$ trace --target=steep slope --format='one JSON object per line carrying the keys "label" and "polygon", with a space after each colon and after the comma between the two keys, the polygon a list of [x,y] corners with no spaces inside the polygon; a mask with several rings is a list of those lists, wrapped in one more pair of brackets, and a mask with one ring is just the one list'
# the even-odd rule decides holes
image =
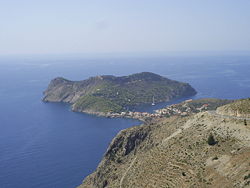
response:
{"label": "steep slope", "polygon": [[[211,113],[207,112],[202,112],[197,114],[185,117],[172,116],[153,123],[143,125],[127,129],[120,132],[113,140],[95,172],[87,177],[79,188],[127,188],[131,187],[135,188],[192,187],[198,188],[209,187],[215,188],[250,187],[250,126],[249,128],[250,121],[246,126],[243,120],[231,118],[226,118],[223,116],[215,116]],[[209,144],[208,138],[211,134],[215,140],[214,144]]]}
{"label": "steep slope", "polygon": [[137,105],[153,103],[152,102],[153,97],[156,103],[170,100],[175,98],[191,96],[196,94],[196,92],[189,84],[175,81],[168,79],[153,73],[145,72],[136,74],[128,76],[117,77],[113,76],[100,76],[94,77],[81,81],[70,81],[63,78],[57,78],[52,80],[44,94],[43,102],[67,102],[73,104],[72,107],[74,111],[87,112],[101,112],[105,113],[110,112],[119,112],[124,111]]}

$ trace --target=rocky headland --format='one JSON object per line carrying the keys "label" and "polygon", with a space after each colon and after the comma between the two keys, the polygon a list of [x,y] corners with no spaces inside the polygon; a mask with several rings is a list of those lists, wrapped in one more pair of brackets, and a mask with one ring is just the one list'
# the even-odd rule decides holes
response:
{"label": "rocky headland", "polygon": [[[142,125],[122,130],[111,142],[101,162],[95,171],[85,179],[79,188],[161,188],[213,188],[237,188],[250,187],[250,121],[236,118],[234,116],[226,117],[215,112],[217,100],[217,106],[224,105],[218,108],[223,108],[228,105],[235,105],[240,101],[229,101],[213,99],[208,100],[215,102],[210,104],[211,108],[208,110],[209,104],[207,99],[203,99],[196,101],[188,101],[176,105],[170,109],[180,109],[185,108],[193,111],[184,116],[177,113],[169,116],[146,122]],[[240,104],[245,106],[245,103]],[[195,105],[198,105],[196,109]]]}

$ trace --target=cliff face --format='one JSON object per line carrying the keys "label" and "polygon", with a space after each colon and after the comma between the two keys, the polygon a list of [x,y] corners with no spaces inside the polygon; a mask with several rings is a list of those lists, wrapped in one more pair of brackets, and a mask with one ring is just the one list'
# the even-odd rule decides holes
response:
{"label": "cliff face", "polygon": [[48,87],[44,92],[44,96],[43,101],[48,102],[60,102],[73,103],[77,101],[80,97],[88,94],[92,92],[97,87],[103,83],[102,79],[97,77],[82,81],[73,81],[67,80],[61,77],[60,77],[53,79],[50,83]]}
{"label": "cliff face", "polygon": [[103,159],[94,173],[86,178],[84,185],[81,187],[85,187],[102,188],[107,186],[119,185],[119,179],[122,175],[122,169],[129,164],[128,161],[131,161],[131,156],[135,156],[137,148],[140,148],[141,143],[148,141],[148,137],[150,137],[151,127],[147,126],[141,126],[130,128],[120,132],[112,141],[105,154]]}
{"label": "cliff face", "polygon": [[[224,187],[250,187],[250,129],[242,120],[231,118],[227,118],[207,112],[202,112],[197,114],[185,117],[180,117],[174,116],[155,122],[127,129],[120,132],[112,141],[103,159],[94,173],[88,176],[78,188],[127,188],[131,187],[136,188],[183,187],[211,187],[215,187],[219,188]],[[211,134],[215,140],[215,144],[209,145],[208,138]]]}
{"label": "cliff face", "polygon": [[81,81],[70,81],[63,78],[56,78],[52,80],[44,94],[43,101],[50,102],[63,102],[72,103],[73,111],[88,112],[100,112],[104,113],[111,112],[120,112],[137,105],[152,103],[153,97],[155,103],[166,101],[168,101],[175,98],[191,96],[196,94],[196,92],[189,84],[175,81],[168,79],[153,73],[144,72],[142,73],[135,74],[128,76],[117,77],[113,76],[100,76],[94,77]]}

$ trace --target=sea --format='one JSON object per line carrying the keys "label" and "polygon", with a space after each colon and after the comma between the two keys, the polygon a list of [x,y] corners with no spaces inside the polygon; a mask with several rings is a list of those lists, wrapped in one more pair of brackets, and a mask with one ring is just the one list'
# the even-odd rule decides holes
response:
{"label": "sea", "polygon": [[[113,137],[121,130],[132,126],[141,125],[140,121],[129,119],[113,119],[72,112],[69,104],[55,103],[46,103],[42,102],[43,93],[51,79],[59,76],[72,80],[83,80],[95,75],[114,75],[119,76],[142,72],[153,72],[172,79],[189,83],[198,91],[197,95],[189,98],[195,99],[209,97],[228,99],[250,98],[250,55],[207,55],[199,56],[191,55],[189,56],[177,56],[143,57],[139,56],[125,57],[62,57],[26,56],[14,57],[6,56],[0,57],[0,188],[73,188],[78,186],[86,176],[95,170]],[[156,109],[188,99],[184,98],[173,101],[159,104],[154,106],[148,105],[140,106],[136,110],[152,112]]]}

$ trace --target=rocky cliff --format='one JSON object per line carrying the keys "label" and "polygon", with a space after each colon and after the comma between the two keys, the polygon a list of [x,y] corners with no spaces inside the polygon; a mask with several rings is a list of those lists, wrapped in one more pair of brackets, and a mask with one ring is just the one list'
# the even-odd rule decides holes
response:
{"label": "rocky cliff", "polygon": [[[149,188],[172,187],[184,188],[186,187],[201,188],[205,187],[212,188],[250,187],[250,123],[248,120],[246,125],[244,121],[240,119],[228,118],[207,111],[194,114],[185,117],[173,116],[139,126],[130,128],[122,131],[113,139],[102,160],[95,172],[88,176],[78,188]],[[208,141],[208,137],[213,137],[213,144]]]}

